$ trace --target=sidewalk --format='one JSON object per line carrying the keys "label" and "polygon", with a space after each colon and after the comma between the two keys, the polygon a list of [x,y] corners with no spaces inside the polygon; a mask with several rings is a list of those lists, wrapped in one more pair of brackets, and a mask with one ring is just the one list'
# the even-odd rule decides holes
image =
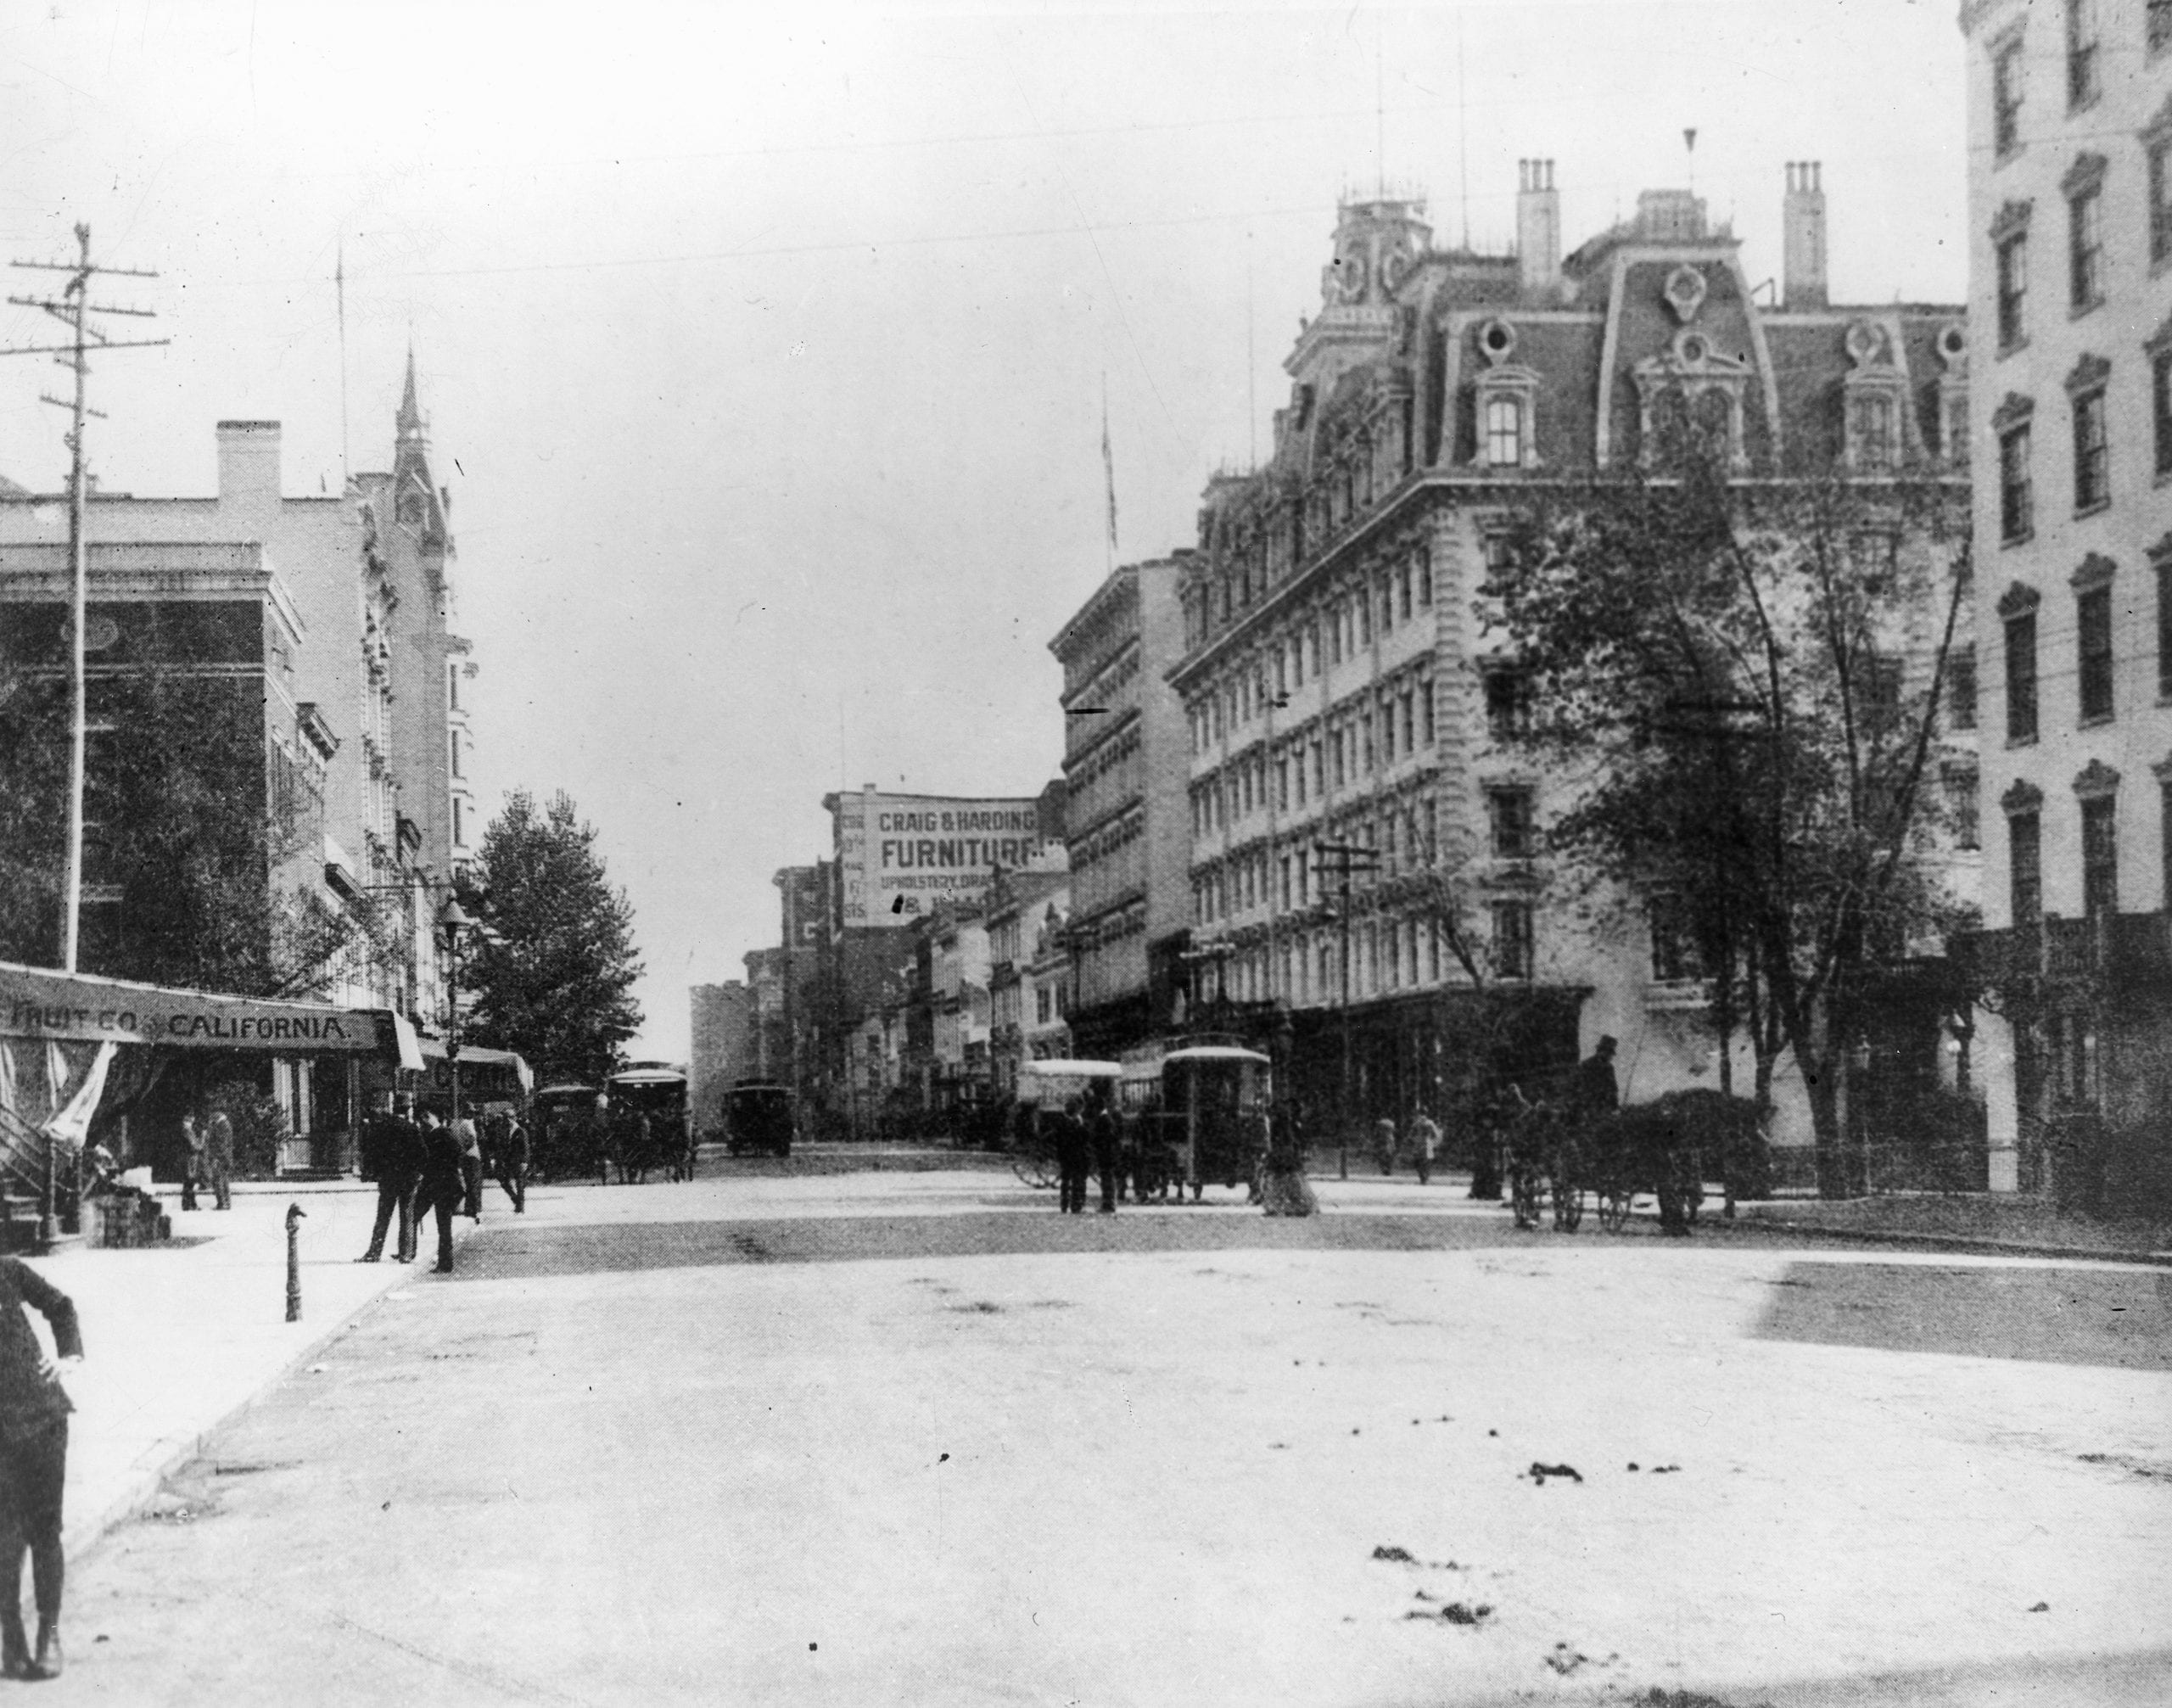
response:
{"label": "sidewalk", "polygon": [[1738,1205],[1737,1224],[1877,1243],[1905,1243],[1986,1252],[2072,1258],[2107,1258],[2172,1264],[2172,1227],[2150,1221],[2102,1222],[2062,1212],[2046,1200],[2022,1195],[1923,1195],[1887,1196],[1850,1200],[1777,1200]]}
{"label": "sidewalk", "polygon": [[[375,1187],[352,1182],[237,1184],[231,1212],[178,1210],[178,1193],[161,1190],[176,1235],[170,1246],[126,1250],[73,1248],[28,1261],[75,1302],[87,1356],[63,1376],[77,1410],[71,1419],[64,1540],[71,1556],[150,1500],[167,1472],[195,1453],[211,1431],[299,1366],[379,1296],[426,1276],[435,1251],[434,1224],[417,1264],[356,1264],[374,1220]],[[294,1201],[305,1212],[299,1232],[302,1319],[286,1323],[285,1216]],[[471,1224],[456,1220],[456,1240],[464,1239]]]}

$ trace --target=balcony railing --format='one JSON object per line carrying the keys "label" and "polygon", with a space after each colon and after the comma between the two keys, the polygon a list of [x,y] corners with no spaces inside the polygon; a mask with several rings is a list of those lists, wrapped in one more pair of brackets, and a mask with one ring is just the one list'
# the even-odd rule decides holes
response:
{"label": "balcony railing", "polygon": [[2172,913],[2103,915],[2091,919],[2049,916],[2012,928],[1956,934],[1950,944],[1950,955],[1978,988],[2001,989],[2029,979],[2098,986],[2107,990],[2143,988],[2172,983]]}

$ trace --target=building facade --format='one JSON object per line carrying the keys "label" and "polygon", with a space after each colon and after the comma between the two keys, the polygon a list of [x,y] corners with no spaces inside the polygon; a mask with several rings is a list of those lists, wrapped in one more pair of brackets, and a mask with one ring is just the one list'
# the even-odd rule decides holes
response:
{"label": "building facade", "polygon": [[1183,590],[1190,552],[1117,568],[1050,643],[1064,672],[1066,834],[1071,876],[1070,944],[1076,964],[1071,1027],[1085,1053],[1105,1058],[1145,1040],[1167,1021],[1167,995],[1156,1007],[1150,971],[1167,958],[1150,954],[1150,944],[1172,945],[1179,953],[1191,921],[1187,809],[1188,756],[1182,701],[1167,678],[1184,650]]}
{"label": "building facade", "polygon": [[[1045,1038],[1044,1011],[1050,1004],[1046,977],[1037,967],[1054,938],[1066,939],[1072,877],[1066,873],[999,874],[985,899],[985,921],[989,947],[990,1055],[994,1095],[998,1100],[1016,1098],[1022,1064],[1035,1058],[1034,1043]],[[1077,977],[1071,957],[1063,960],[1063,978]]]}
{"label": "building facade", "polygon": [[754,994],[742,980],[695,986],[690,991],[691,1032],[689,1095],[697,1134],[719,1129],[724,1123],[725,1095],[738,1079],[759,1078]]}
{"label": "building facade", "polygon": [[2145,0],[1970,0],[1961,14],[1968,48],[1971,334],[1977,377],[1969,422],[1978,454],[1975,510],[1978,642],[1988,716],[1983,770],[1985,868],[1982,972],[1992,997],[1981,1017],[1996,1184],[2033,1190],[2051,1185],[2052,1135],[2068,1117],[2153,1129],[2161,1151],[2172,1100],[2172,1041],[2164,1016],[2172,984],[2172,8]]}
{"label": "building facade", "polygon": [[[1292,384],[1266,468],[1210,484],[1184,584],[1185,654],[1170,678],[1184,703],[1189,751],[1192,1003],[1267,1043],[1286,1023],[1298,1095],[1335,1123],[1443,1107],[1486,1072],[1535,1072],[1571,1061],[1603,1033],[1618,1038],[1626,1096],[1713,1082],[1715,1044],[1700,986],[1654,939],[1637,899],[1598,919],[1543,858],[1543,830],[1565,801],[1563,780],[1536,774],[1514,738],[1521,714],[1518,677],[1478,619],[1481,591],[1518,507],[1602,471],[1650,466],[1670,430],[1695,430],[1739,480],[1922,469],[1963,490],[1968,343],[1960,306],[1833,306],[1826,288],[1824,192],[1815,165],[1789,168],[1781,300],[1760,303],[1735,238],[1687,191],[1645,192],[1634,216],[1563,258],[1552,163],[1523,164],[1517,253],[1502,257],[1436,248],[1418,200],[1383,197],[1342,207],[1322,295],[1285,363]],[[1806,1141],[1806,1121],[1783,1077],[1778,1138]]]}
{"label": "building facade", "polygon": [[[451,1016],[437,910],[456,871],[470,855],[474,826],[464,777],[468,732],[459,685],[476,669],[467,644],[452,633],[447,495],[432,485],[411,359],[395,427],[395,475],[357,475],[339,496],[290,497],[283,491],[279,423],[235,420],[216,425],[216,496],[208,498],[141,498],[123,491],[92,490],[85,525],[93,565],[110,565],[112,639],[92,667],[121,677],[137,626],[162,603],[153,590],[169,586],[185,605],[208,599],[196,559],[256,552],[286,620],[266,630],[260,669],[276,687],[263,756],[269,785],[234,799],[267,801],[279,826],[307,826],[269,880],[273,900],[347,921],[345,947],[296,972],[307,994],[349,1005],[397,1008],[427,1034],[442,1032]],[[299,1140],[289,1159],[298,1167],[334,1162],[346,1156],[369,1069],[278,1059],[270,1081]],[[0,552],[26,564],[37,550],[66,557],[68,503],[11,486],[0,491]],[[87,923],[111,948],[126,941],[126,925],[97,916],[125,904],[107,888],[93,889]],[[103,730],[98,743],[116,756],[131,751],[130,730]],[[124,953],[116,965],[86,968],[140,975]],[[154,559],[181,565],[162,581]]]}

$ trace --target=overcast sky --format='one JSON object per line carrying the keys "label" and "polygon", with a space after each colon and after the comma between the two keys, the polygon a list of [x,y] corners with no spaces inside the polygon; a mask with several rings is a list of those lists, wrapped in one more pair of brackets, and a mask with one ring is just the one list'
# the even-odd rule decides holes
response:
{"label": "overcast sky", "polygon": [[[343,382],[333,265],[344,252],[347,434],[354,468],[383,468],[410,339],[458,543],[459,624],[478,649],[476,785],[486,814],[514,787],[572,793],[637,910],[649,1054],[685,1056],[688,984],[742,976],[741,955],[777,940],[774,870],[827,853],[824,791],[868,782],[927,792],[1030,795],[1057,770],[1061,740],[1049,637],[1106,572],[1100,432],[1106,383],[1125,557],[1190,543],[1203,481],[1263,446],[1299,316],[1314,311],[1339,195],[1385,178],[1427,195],[1437,242],[1509,248],[1518,158],[1553,158],[1570,248],[1656,188],[1689,182],[1736,228],[1753,281],[1777,273],[1783,161],[1823,161],[1835,300],[1961,300],[1965,292],[1962,50],[1952,0],[1794,0],[1134,14],[1048,6],[1001,9],[56,3],[0,11],[0,258],[64,256],[86,220],[99,258],[164,273],[119,296],[158,306],[173,345],[98,364],[92,462],[106,486],[148,495],[211,493],[217,418],[282,419],[288,493],[339,490]],[[20,357],[0,365],[0,474],[57,490],[65,467],[51,372]],[[0,343],[43,332],[31,311],[1,309]]]}

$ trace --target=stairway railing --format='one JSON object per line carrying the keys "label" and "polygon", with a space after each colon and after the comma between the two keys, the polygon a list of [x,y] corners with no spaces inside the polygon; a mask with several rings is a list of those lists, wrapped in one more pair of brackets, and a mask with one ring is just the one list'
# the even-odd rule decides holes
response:
{"label": "stairway railing", "polygon": [[0,1195],[24,1201],[42,1211],[46,1200],[48,1167],[53,1170],[53,1208],[65,1227],[74,1223],[78,1196],[77,1177],[81,1160],[77,1151],[5,1108],[0,1108]]}

